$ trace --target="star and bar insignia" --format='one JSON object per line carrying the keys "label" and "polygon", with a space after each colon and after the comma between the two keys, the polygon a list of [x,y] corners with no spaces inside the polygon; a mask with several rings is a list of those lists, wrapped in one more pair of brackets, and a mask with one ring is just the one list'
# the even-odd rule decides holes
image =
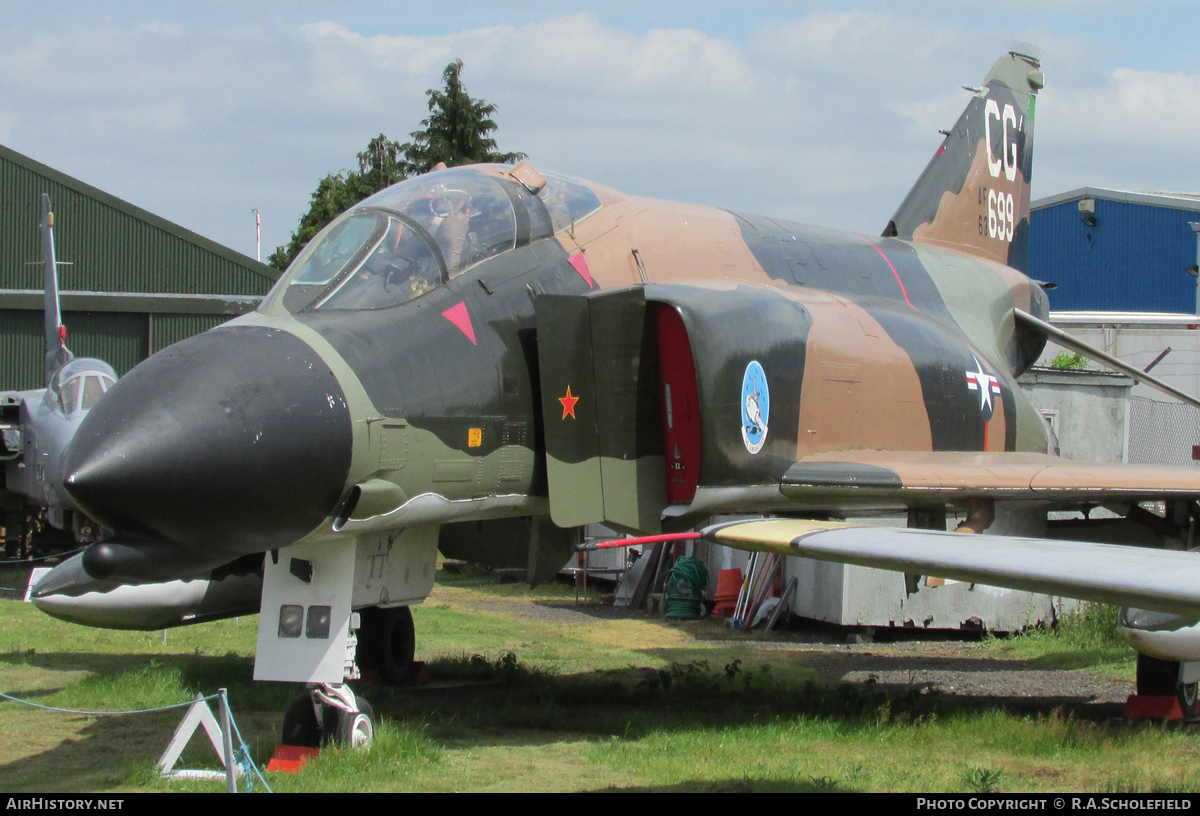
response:
{"label": "star and bar insignia", "polygon": [[966,372],[967,384],[969,390],[978,392],[980,400],[980,410],[985,422],[990,420],[994,412],[994,396],[998,396],[1002,393],[998,377],[990,374],[977,358],[973,358],[977,370]]}

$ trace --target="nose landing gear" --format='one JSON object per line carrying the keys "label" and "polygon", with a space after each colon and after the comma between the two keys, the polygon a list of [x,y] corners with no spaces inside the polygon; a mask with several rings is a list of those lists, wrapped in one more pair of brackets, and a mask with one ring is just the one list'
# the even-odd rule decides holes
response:
{"label": "nose landing gear", "polygon": [[[335,744],[355,747],[369,745],[374,736],[375,718],[369,702],[349,689],[345,684],[327,684],[312,687],[310,691],[294,699],[285,713],[282,735],[283,744],[305,747],[318,747]],[[410,682],[414,665],[415,635],[413,620],[408,606],[387,608],[369,607],[360,610],[354,660],[359,668],[388,684],[404,684]],[[358,677],[358,672],[351,672],[348,677]]]}
{"label": "nose landing gear", "polygon": [[335,744],[353,747],[366,747],[374,740],[374,715],[370,704],[343,684],[322,684],[295,698],[285,713],[281,738],[283,744],[304,747],[322,747]]}

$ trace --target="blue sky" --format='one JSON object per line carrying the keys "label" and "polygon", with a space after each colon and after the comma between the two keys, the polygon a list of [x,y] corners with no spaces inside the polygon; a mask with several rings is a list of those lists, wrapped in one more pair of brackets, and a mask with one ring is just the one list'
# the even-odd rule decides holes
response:
{"label": "blue sky", "polygon": [[427,113],[424,94],[452,59],[463,58],[468,91],[497,105],[500,148],[527,152],[535,165],[583,176],[629,192],[710,204],[877,234],[968,99],[959,86],[980,83],[995,59],[1017,42],[1036,44],[1049,82],[1038,105],[1033,195],[1039,197],[1086,185],[1145,190],[1200,190],[1196,135],[1200,130],[1200,32],[1192,5],[1179,2],[896,2],[884,3],[472,2],[56,3],[0,2],[0,143],[253,256],[253,207],[262,212],[264,255],[288,238],[321,176],[354,165],[354,155],[380,131],[402,142]]}

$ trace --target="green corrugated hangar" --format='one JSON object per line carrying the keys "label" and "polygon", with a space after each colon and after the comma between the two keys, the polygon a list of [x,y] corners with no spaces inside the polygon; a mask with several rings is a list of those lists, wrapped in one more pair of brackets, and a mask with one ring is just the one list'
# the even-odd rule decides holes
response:
{"label": "green corrugated hangar", "polygon": [[0,391],[43,387],[44,346],[42,278],[38,223],[41,193],[49,193],[55,215],[55,236],[64,324],[68,330],[67,345],[77,357],[95,357],[110,363],[120,375],[157,350],[253,309],[279,276],[279,271],[0,145]]}

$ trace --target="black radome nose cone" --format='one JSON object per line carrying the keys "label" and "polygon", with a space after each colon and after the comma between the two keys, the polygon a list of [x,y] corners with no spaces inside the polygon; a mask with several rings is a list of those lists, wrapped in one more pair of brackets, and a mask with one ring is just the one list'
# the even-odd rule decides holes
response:
{"label": "black radome nose cone", "polygon": [[274,329],[236,326],[207,331],[157,353],[124,376],[87,415],[66,453],[67,490],[86,512],[111,529],[143,535],[192,550],[203,549],[239,554],[287,546],[312,530],[334,509],[349,471],[352,440],[351,416],[343,392],[331,370],[313,349],[293,335]]}

